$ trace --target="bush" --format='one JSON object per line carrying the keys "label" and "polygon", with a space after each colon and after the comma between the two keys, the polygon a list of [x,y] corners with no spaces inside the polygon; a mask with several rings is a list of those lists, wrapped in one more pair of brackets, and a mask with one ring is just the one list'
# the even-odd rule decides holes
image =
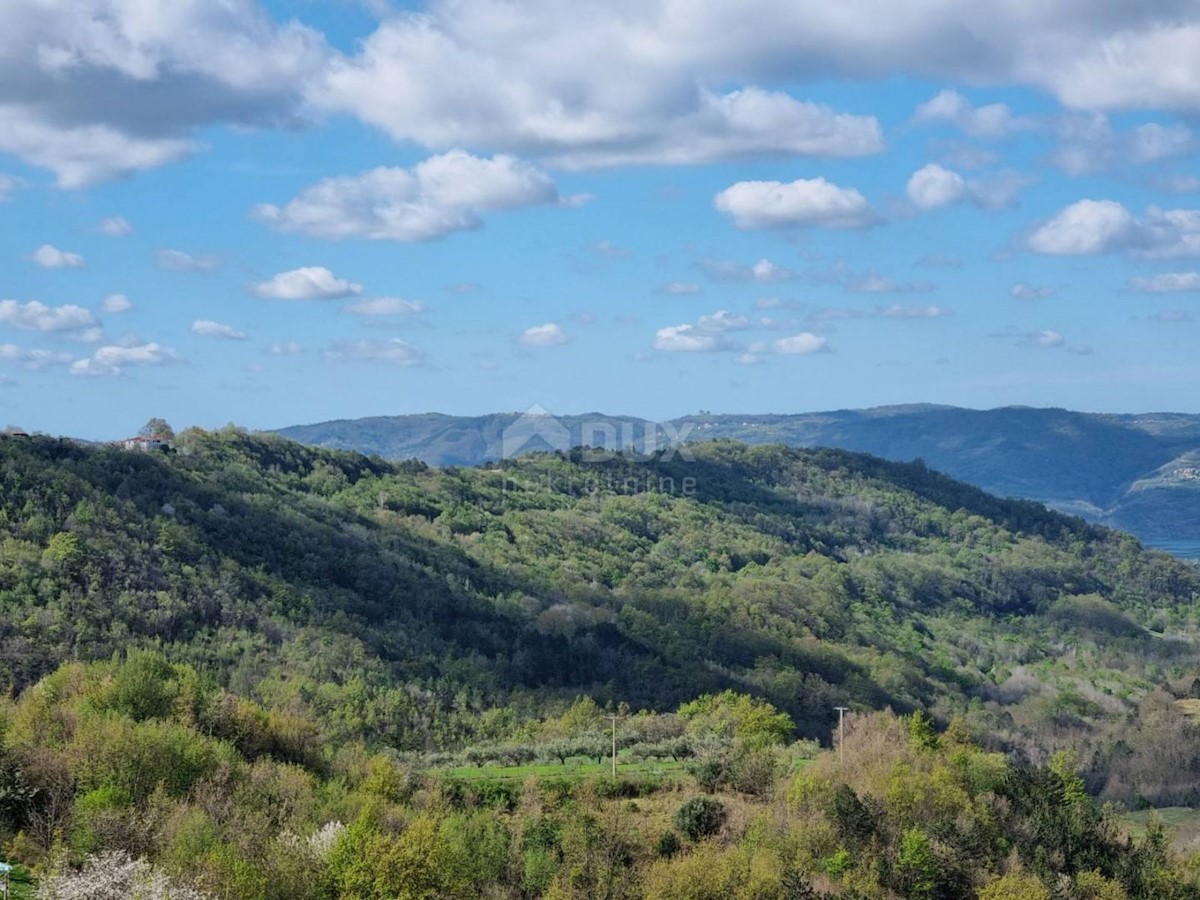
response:
{"label": "bush", "polygon": [[719,831],[727,817],[727,810],[722,802],[714,798],[701,796],[694,798],[684,803],[676,813],[675,821],[678,829],[694,842],[713,835]]}

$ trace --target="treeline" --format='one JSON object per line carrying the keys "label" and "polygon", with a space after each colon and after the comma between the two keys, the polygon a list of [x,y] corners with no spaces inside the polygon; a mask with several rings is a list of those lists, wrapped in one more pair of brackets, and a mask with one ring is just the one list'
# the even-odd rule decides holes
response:
{"label": "treeline", "polygon": [[[788,718],[766,704],[735,693],[705,696],[670,713],[629,716],[630,731],[668,729],[721,745],[720,757],[759,771],[751,789],[724,778],[705,785],[690,775],[462,780],[413,758],[323,742],[313,721],[280,715],[219,689],[197,671],[146,653],[125,661],[65,666],[0,707],[0,837],[7,859],[31,868],[38,900],[170,900],[449,900],[453,898],[621,900],[856,900],[898,898],[917,900],[1187,900],[1200,896],[1197,861],[1177,857],[1156,825],[1140,841],[1127,837],[1112,811],[1090,801],[1070,755],[1059,754],[1045,767],[1018,765],[976,746],[960,722],[939,733],[927,716],[851,715],[841,752],[824,751],[797,768]],[[535,744],[567,729],[596,727],[598,707],[586,700],[528,727]]]}

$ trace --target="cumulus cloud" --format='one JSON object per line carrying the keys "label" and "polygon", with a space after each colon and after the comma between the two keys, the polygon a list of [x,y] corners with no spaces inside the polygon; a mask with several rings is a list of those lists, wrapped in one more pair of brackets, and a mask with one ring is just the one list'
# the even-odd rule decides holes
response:
{"label": "cumulus cloud", "polygon": [[1104,253],[1127,248],[1139,240],[1140,229],[1133,215],[1120,203],[1113,201],[1098,201],[1085,199],[1068,206],[1035,230],[1028,238],[1028,247],[1038,253],[1053,255],[1084,255]]}
{"label": "cumulus cloud", "polygon": [[30,257],[31,261],[42,268],[51,269],[71,269],[82,268],[86,265],[84,258],[79,254],[61,250],[49,244],[44,244],[35,251]]}
{"label": "cumulus cloud", "polygon": [[294,341],[274,341],[268,347],[268,351],[271,355],[282,356],[289,356],[299,354],[305,349],[301,343]]}
{"label": "cumulus cloud", "polygon": [[71,363],[74,357],[69,353],[39,349],[25,348],[9,343],[0,345],[0,361],[14,363],[30,369],[41,369]]}
{"label": "cumulus cloud", "polygon": [[195,255],[175,249],[161,249],[156,252],[155,256],[158,267],[166,271],[187,272],[210,272],[215,270],[220,266],[220,261],[216,256],[208,255]]}
{"label": "cumulus cloud", "polygon": [[278,24],[253,0],[234,0],[216,5],[206,0],[178,0],[166,5],[128,3],[121,0],[9,0],[5,6],[5,29],[0,38],[0,149],[55,173],[62,189],[80,188],[185,158],[197,149],[195,130],[217,123],[272,125],[298,121],[304,87],[323,67],[328,53],[322,35],[296,23]]}
{"label": "cumulus cloud", "polygon": [[657,329],[653,345],[654,349],[665,352],[710,352],[734,349],[734,345],[723,334],[706,332],[691,324],[681,324]]}
{"label": "cumulus cloud", "polygon": [[1053,288],[1033,285],[1021,282],[1013,285],[1010,291],[1011,298],[1019,300],[1029,300],[1046,298],[1054,295],[1055,291]]}
{"label": "cumulus cloud", "polygon": [[962,176],[937,164],[929,164],[914,173],[909,179],[906,190],[909,200],[920,210],[930,210],[960,202],[967,193],[966,183]]}
{"label": "cumulus cloud", "polygon": [[762,284],[771,284],[793,280],[796,276],[795,272],[766,258],[762,258],[749,266],[734,261],[710,258],[702,261],[701,267],[711,281],[725,283],[737,283],[744,282]]}
{"label": "cumulus cloud", "polygon": [[820,177],[813,179],[801,179],[788,183],[773,181],[754,181],[738,182],[714,196],[713,206],[719,211],[731,216],[738,228],[755,229],[794,226],[818,226],[839,229],[867,227],[878,222],[878,216],[861,193],[853,188],[842,188]]}
{"label": "cumulus cloud", "polygon": [[104,297],[101,304],[102,311],[109,314],[118,314],[130,311],[135,307],[132,302],[125,294],[111,294]]}
{"label": "cumulus cloud", "polygon": [[1025,117],[1016,116],[1006,104],[995,103],[977,107],[972,105],[966,97],[954,90],[946,89],[919,106],[913,115],[913,121],[918,124],[949,123],[970,136],[980,138],[1002,138],[1012,133],[1033,127],[1033,122]]}
{"label": "cumulus cloud", "polygon": [[1177,272],[1175,273],[1162,273],[1148,277],[1135,277],[1130,280],[1130,287],[1138,291],[1150,293],[1168,293],[1200,291],[1200,272]]}
{"label": "cumulus cloud", "polygon": [[129,220],[121,216],[111,216],[103,219],[98,223],[95,230],[100,234],[111,237],[123,237],[132,234],[134,230],[132,225]]}
{"label": "cumulus cloud", "polygon": [[569,338],[564,329],[556,323],[551,322],[527,328],[519,337],[518,342],[522,345],[528,347],[545,347],[562,345],[568,342]]}
{"label": "cumulus cloud", "polygon": [[[922,293],[934,290],[936,286],[929,281],[910,281],[900,282],[890,277],[882,275],[874,269],[869,269],[861,274],[855,275],[848,269],[844,271],[839,267],[832,273],[834,281],[840,281],[848,292],[873,294],[888,293]],[[826,277],[822,275],[818,280],[822,280]]]}
{"label": "cumulus cloud", "polygon": [[881,317],[895,319],[928,319],[948,317],[953,315],[953,311],[947,308],[935,305],[925,306],[912,306],[892,305],[880,309],[878,313]]}
{"label": "cumulus cloud", "polygon": [[67,333],[85,339],[94,339],[99,325],[91,311],[76,305],[49,306],[37,301],[22,303],[15,300],[0,300],[0,325],[28,331]]}
{"label": "cumulus cloud", "polygon": [[123,375],[129,368],[167,365],[177,359],[175,353],[155,342],[136,344],[116,344],[101,346],[89,357],[77,360],[70,367],[71,375],[98,377]]}
{"label": "cumulus cloud", "polygon": [[335,341],[324,352],[325,359],[333,361],[354,361],[381,362],[401,367],[415,367],[423,364],[424,356],[417,348],[399,338],[384,341],[372,340],[348,341]]}
{"label": "cumulus cloud", "polygon": [[197,320],[192,323],[190,331],[198,336],[240,341],[246,339],[246,334],[226,324],[209,320]]}
{"label": "cumulus cloud", "polygon": [[256,296],[266,299],[297,300],[330,299],[338,299],[363,293],[363,285],[336,276],[332,271],[323,267],[304,267],[276,274],[268,281],[255,285],[252,290]]}
{"label": "cumulus cloud", "polygon": [[1128,252],[1145,259],[1165,259],[1200,256],[1200,210],[1148,208],[1143,216],[1137,217],[1121,203],[1114,201],[1097,201],[1086,199],[1070,205],[1034,230],[1027,239],[1028,246],[1035,252],[1052,255],[1089,255],[1119,252]]}
{"label": "cumulus cloud", "polygon": [[673,281],[660,286],[657,290],[658,293],[673,296],[683,296],[696,295],[702,293],[703,289],[700,285],[693,282]]}
{"label": "cumulus cloud", "polygon": [[1063,334],[1055,330],[1051,330],[1047,329],[1029,333],[1024,338],[1024,342],[1030,345],[1045,348],[1052,348],[1062,346],[1065,341]]}
{"label": "cumulus cloud", "polygon": [[1196,137],[1187,127],[1180,124],[1143,123],[1125,131],[1114,130],[1107,116],[1098,113],[1090,115],[1063,116],[1057,123],[1058,145],[1050,155],[1050,161],[1068,174],[1075,176],[1086,175],[1126,165],[1141,165],[1189,155],[1198,148]]}
{"label": "cumulus cloud", "polygon": [[424,311],[424,305],[418,301],[392,297],[365,298],[343,306],[343,311],[356,315],[371,318],[378,318],[404,316],[418,314]]}
{"label": "cumulus cloud", "polygon": [[776,353],[786,355],[806,355],[829,351],[828,338],[808,332],[801,332],[799,333],[776,340],[770,344],[770,348]]}
{"label": "cumulus cloud", "polygon": [[560,202],[561,198],[551,178],[539,168],[506,154],[483,159],[458,149],[426,160],[409,169],[383,166],[358,175],[327,178],[307,188],[285,205],[260,204],[251,213],[278,230],[328,239],[361,238],[410,242],[433,240],[457,231],[480,228],[483,214]]}
{"label": "cumulus cloud", "polygon": [[911,176],[907,184],[906,192],[909,199],[918,210],[927,211],[956,204],[966,200],[983,209],[991,210],[1008,208],[1014,205],[1021,190],[1034,182],[1033,178],[1013,170],[1005,169],[968,180],[958,173],[935,163],[926,165]]}

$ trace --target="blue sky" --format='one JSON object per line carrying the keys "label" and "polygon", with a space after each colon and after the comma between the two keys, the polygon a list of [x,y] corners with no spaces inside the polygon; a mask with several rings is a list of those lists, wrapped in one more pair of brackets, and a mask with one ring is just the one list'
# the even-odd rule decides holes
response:
{"label": "blue sky", "polygon": [[580,10],[545,0],[458,0],[430,5],[338,2],[11,0],[0,63],[0,423],[91,438],[120,437],[154,414],[180,425],[274,427],[334,418],[430,411],[471,414],[531,407],[669,417],[694,411],[783,412],[915,402],[1052,405],[1104,411],[1200,410],[1195,318],[1200,297],[1200,124],[1200,14],[1192,3],[972,2],[850,0],[839,7],[793,0],[598,2]]}

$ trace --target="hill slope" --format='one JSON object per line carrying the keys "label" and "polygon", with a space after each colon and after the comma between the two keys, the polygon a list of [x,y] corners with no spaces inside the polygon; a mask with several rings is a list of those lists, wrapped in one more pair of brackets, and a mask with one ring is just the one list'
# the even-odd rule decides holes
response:
{"label": "hill slope", "polygon": [[[922,405],[791,415],[695,415],[664,423],[669,432],[690,439],[730,438],[754,444],[781,443],[801,447],[825,446],[864,452],[899,461],[922,458],[935,469],[999,495],[1033,499],[1099,523],[1121,527],[1149,539],[1200,540],[1200,479],[1186,475],[1200,449],[1200,416],[1157,414],[1129,416],[1086,414],[1056,409],[1006,408],[985,411]],[[280,433],[305,443],[377,454],[394,459],[416,458],[436,465],[475,465],[504,456],[503,431],[519,418],[512,413],[478,417],[427,415],[345,420],[283,429]],[[561,418],[573,446],[599,443],[611,449],[641,448],[652,424],[636,418],[588,414]]]}
{"label": "hill slope", "polygon": [[898,464],[839,451],[811,451],[716,442],[644,461],[541,454],[482,469],[431,469],[420,463],[393,463],[227,430],[184,433],[173,455],[143,454],[42,439],[0,442],[0,663],[5,683],[19,688],[69,658],[104,658],[135,645],[161,648],[173,659],[198,665],[240,693],[316,715],[332,739],[354,737],[410,748],[458,744],[477,736],[483,709],[505,705],[516,718],[583,694],[661,708],[725,686],[754,692],[794,714],[804,734],[826,734],[836,705],[975,711],[994,718],[1006,735],[1031,734],[1049,720],[1066,729],[1106,716],[1118,718],[1157,682],[1190,673],[1200,573],[1121,536],[1019,501],[1002,501],[915,464]]}

